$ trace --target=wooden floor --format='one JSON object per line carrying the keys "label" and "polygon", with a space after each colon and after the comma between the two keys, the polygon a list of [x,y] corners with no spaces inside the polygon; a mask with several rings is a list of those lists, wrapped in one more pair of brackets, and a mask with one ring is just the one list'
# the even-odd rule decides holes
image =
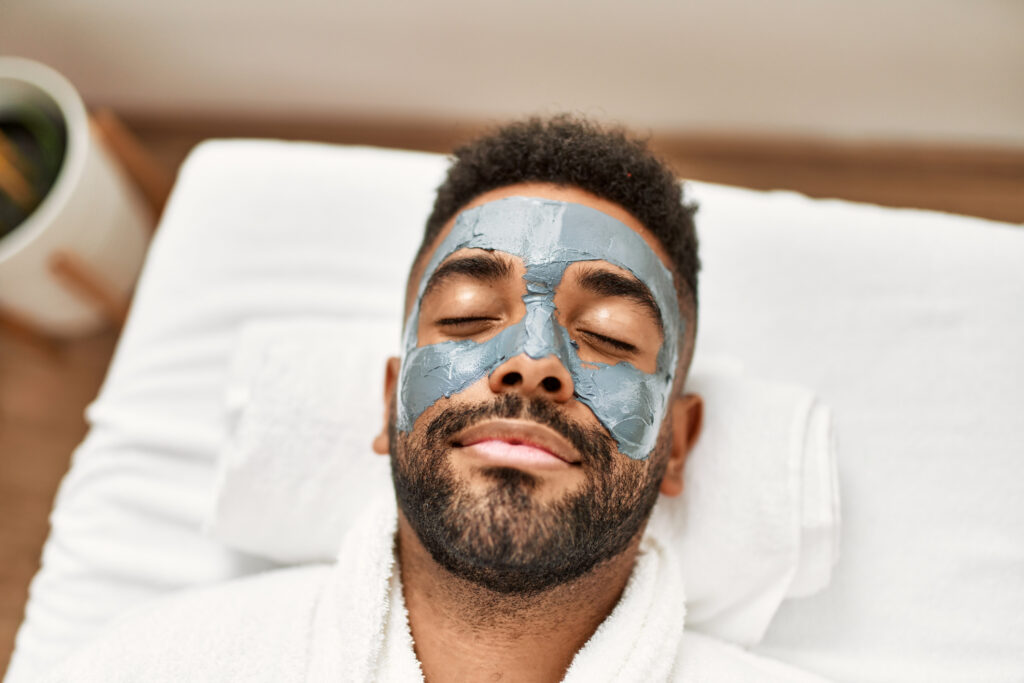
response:
{"label": "wooden floor", "polygon": [[[896,206],[931,208],[1024,223],[1024,152],[1007,150],[861,145],[785,140],[742,139],[710,135],[678,135],[652,138],[652,145],[685,177],[763,189],[794,189],[816,197],[837,197]],[[0,671],[5,670],[25,601],[29,580],[38,568],[39,554],[48,529],[47,517],[59,480],[66,470],[71,453],[86,431],[82,411],[98,390],[117,340],[113,330],[71,342],[39,344],[0,326],[0,520]],[[273,122],[186,121],[128,117],[127,121],[156,159],[173,170],[197,142],[208,137],[274,137],[445,151],[483,129],[481,124],[380,122],[308,123],[286,125]]]}
{"label": "wooden floor", "polygon": [[0,332],[0,521],[0,672],[5,669],[27,595],[28,582],[37,570],[40,551],[48,530],[47,519],[58,482],[66,470],[72,450],[83,439],[86,429],[82,410],[98,392],[117,338],[112,330],[88,338],[42,348],[8,332]]}

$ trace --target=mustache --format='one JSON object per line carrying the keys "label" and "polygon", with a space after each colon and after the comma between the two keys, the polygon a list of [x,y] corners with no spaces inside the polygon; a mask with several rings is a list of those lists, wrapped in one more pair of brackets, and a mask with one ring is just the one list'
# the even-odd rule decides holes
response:
{"label": "mustache", "polygon": [[470,406],[452,406],[430,421],[426,428],[425,437],[432,442],[449,442],[461,431],[487,419],[529,419],[556,431],[568,440],[587,464],[602,470],[610,470],[617,447],[612,437],[600,428],[585,426],[565,416],[551,401],[536,397],[527,399],[516,393],[506,393],[487,403]]}

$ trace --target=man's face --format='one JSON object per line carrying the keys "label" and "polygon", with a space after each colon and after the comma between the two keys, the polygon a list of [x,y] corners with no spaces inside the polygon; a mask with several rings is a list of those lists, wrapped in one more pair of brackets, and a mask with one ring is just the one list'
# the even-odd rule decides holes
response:
{"label": "man's face", "polygon": [[[642,529],[654,503],[673,449],[671,419],[665,419],[678,356],[679,313],[661,245],[623,208],[577,189],[546,185],[519,185],[485,193],[461,212],[474,218],[484,208],[492,218],[474,225],[474,242],[463,249],[448,239],[456,220],[450,221],[435,242],[435,251],[413,274],[407,348],[396,391],[392,385],[389,438],[396,495],[403,514],[435,561],[455,574],[500,592],[536,592],[575,578],[623,551]],[[571,202],[574,215],[595,218],[594,225],[551,244],[558,253],[584,254],[576,259],[550,257],[527,244],[503,249],[518,226],[493,220],[504,206],[525,206],[527,221],[532,205],[521,200],[498,201],[519,196]],[[618,238],[616,250],[606,249],[610,237]]]}

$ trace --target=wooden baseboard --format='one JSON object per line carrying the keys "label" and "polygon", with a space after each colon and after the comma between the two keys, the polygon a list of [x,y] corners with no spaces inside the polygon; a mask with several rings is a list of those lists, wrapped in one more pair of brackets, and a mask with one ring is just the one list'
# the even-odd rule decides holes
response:
{"label": "wooden baseboard", "polygon": [[[682,177],[759,189],[789,189],[815,197],[830,197],[888,205],[940,210],[1018,223],[1024,222],[1024,150],[936,143],[859,142],[793,137],[789,138],[692,131],[688,132],[655,132],[649,135],[651,147],[666,159]],[[194,144],[210,137],[263,137],[379,146],[445,153],[499,123],[490,121],[366,118],[341,118],[334,120],[235,119],[121,114],[152,152],[175,168]]]}

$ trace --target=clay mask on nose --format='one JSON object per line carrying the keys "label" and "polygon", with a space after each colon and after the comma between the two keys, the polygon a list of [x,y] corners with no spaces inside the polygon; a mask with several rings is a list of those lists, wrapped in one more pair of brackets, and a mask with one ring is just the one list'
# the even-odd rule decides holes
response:
{"label": "clay mask on nose", "polygon": [[[654,447],[667,408],[685,324],[680,315],[672,275],[639,234],[613,217],[585,205],[535,198],[514,197],[497,200],[462,212],[424,269],[414,305],[405,326],[404,349],[398,386],[397,429],[408,432],[422,412],[442,397],[450,397],[492,373],[508,359],[524,353],[535,360],[554,355],[570,373],[574,383],[575,398],[587,405],[616,441],[621,452],[633,459],[646,459]],[[660,311],[664,338],[657,356],[655,373],[647,373],[624,361],[613,365],[581,361],[575,342],[555,318],[554,293],[568,265],[581,261],[604,261],[628,270],[649,289]],[[520,320],[486,341],[460,340],[417,346],[417,329],[421,301],[431,275],[448,256],[465,247],[504,252],[522,259],[526,269],[525,315]]]}

